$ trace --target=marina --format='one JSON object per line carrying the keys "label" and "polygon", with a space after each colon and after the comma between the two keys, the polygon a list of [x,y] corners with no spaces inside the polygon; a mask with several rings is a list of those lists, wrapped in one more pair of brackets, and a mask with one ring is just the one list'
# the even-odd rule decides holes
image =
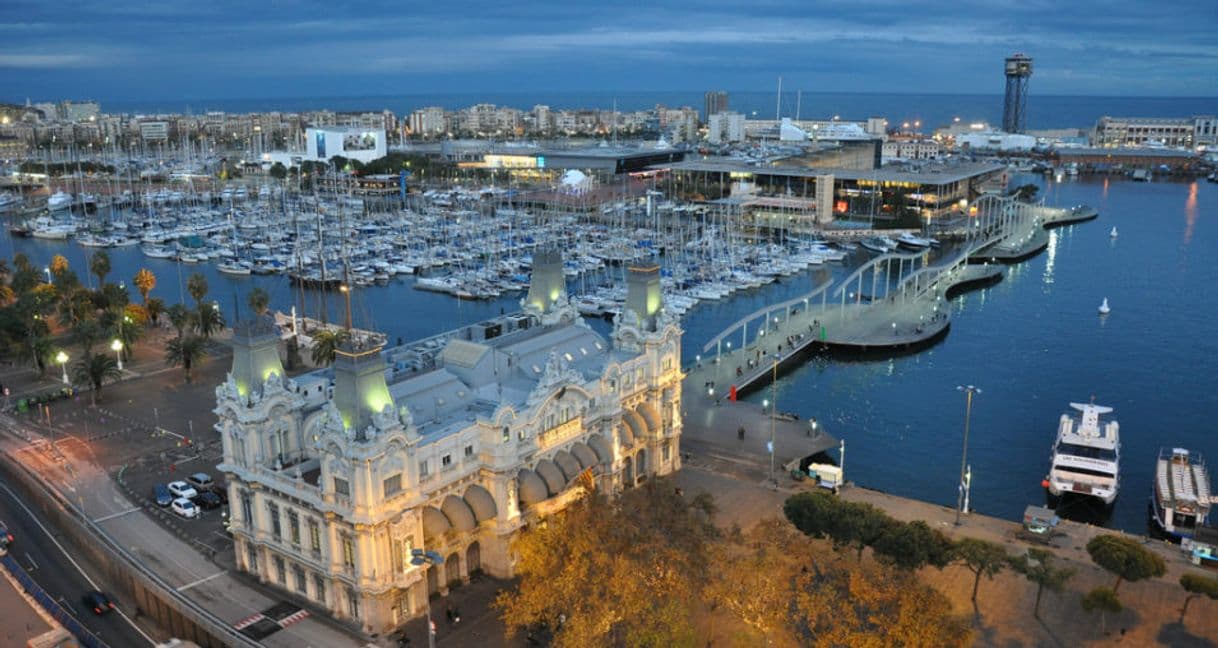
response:
{"label": "marina", "polygon": [[[779,410],[798,413],[805,422],[814,417],[853,448],[850,480],[909,496],[954,502],[955,480],[916,469],[916,463],[949,460],[951,443],[942,447],[939,458],[917,439],[951,421],[952,389],[939,374],[975,376],[975,358],[987,358],[985,376],[1007,376],[1005,384],[1017,385],[1013,372],[1037,371],[1062,393],[1093,391],[1105,402],[1119,407],[1133,397],[1120,386],[1102,385],[1084,367],[1117,359],[1093,346],[1103,340],[1136,357],[1145,347],[1122,336],[1141,335],[1147,307],[1167,297],[1158,293],[1144,294],[1119,281],[1095,285],[1096,276],[1124,277],[1136,267],[1174,283],[1203,270],[1194,264],[1163,263],[1179,250],[1203,250],[1215,244],[1203,214],[1212,207],[1206,183],[1133,183],[1096,178],[1058,183],[1029,175],[1028,180],[1042,182],[1047,204],[1091,204],[1094,208],[1057,210],[1054,218],[1042,218],[1050,240],[1043,253],[1017,264],[960,264],[961,272],[980,273],[980,290],[969,292],[945,284],[942,325],[926,326],[924,305],[910,308],[897,327],[912,336],[907,349],[870,355],[825,356],[811,348],[783,354],[776,388],[741,390],[740,399],[757,405],[774,396]],[[1043,500],[1039,482],[1044,473],[1043,437],[1031,438],[1058,406],[1037,384],[1009,391],[988,386],[974,413],[977,432],[970,455],[975,473],[973,503],[979,510],[1015,518],[1027,503]],[[845,254],[841,262],[828,261],[755,288],[745,288],[719,299],[701,299],[681,317],[687,333],[682,359],[687,367],[712,367],[707,343],[743,317],[759,318],[785,302],[794,302],[793,321],[800,321],[803,298],[813,291],[835,285],[879,256],[862,249],[849,250],[844,243],[831,248]],[[519,292],[471,302],[412,288],[418,276],[396,275],[385,284],[357,287],[352,300],[358,327],[384,331],[388,339],[424,339],[456,324],[476,322],[519,308]],[[183,297],[186,274],[201,271],[211,284],[211,295],[224,310],[257,285],[269,291],[272,309],[287,313],[292,307],[318,320],[341,321],[339,292],[303,288],[293,285],[286,274],[226,275],[212,261],[185,265],[166,258],[152,258],[133,246],[109,249],[116,276],[131,277],[139,267],[149,267],[162,279],[157,291],[168,298]],[[1164,305],[1155,321],[1176,343],[1154,354],[1155,363],[1193,356],[1194,345],[1209,346],[1211,342],[1183,332],[1200,323],[1197,310],[1180,311]],[[36,264],[47,264],[53,254],[65,254],[74,268],[86,268],[88,248],[62,241],[10,238],[6,252],[25,251]],[[1133,531],[1146,529],[1145,499],[1121,497],[1104,523]],[[843,313],[868,309],[884,274],[882,263],[878,272],[855,276]],[[1148,467],[1129,461],[1122,480],[1137,490],[1153,482]],[[576,307],[596,286],[591,274],[567,279]],[[1147,201],[1175,203],[1177,219],[1148,221],[1136,215],[1155,209]],[[903,343],[877,310],[869,339]],[[756,363],[741,383],[767,384],[773,362]],[[737,364],[724,362],[720,375],[708,377],[724,398]],[[1095,305],[1105,296],[1122,307],[1105,321],[1095,321]],[[1148,440],[1124,439],[1128,456],[1154,456]],[[1145,424],[1140,408],[1125,407],[1122,424]],[[1025,404],[1042,400],[1050,408],[1034,419]],[[947,241],[931,254],[946,260],[957,244]],[[1003,419],[990,408],[1003,401],[1015,414]],[[1092,350],[1087,360],[1058,365],[1082,349]],[[594,316],[586,321],[604,334],[610,328],[606,321]],[[843,296],[830,294],[819,299],[840,309]],[[862,328],[826,326],[828,340],[838,333]],[[986,437],[1000,434],[1005,438],[1002,451]],[[1135,251],[1128,242],[1137,241],[1137,264],[1123,257]],[[1102,212],[1103,225],[1093,228],[1085,224]],[[1178,442],[1205,450],[1191,435]],[[602,263],[601,277],[614,277],[615,269]],[[910,320],[923,313],[923,334]],[[1115,375],[1126,375],[1133,369],[1121,362]],[[1107,236],[1114,225],[1121,230],[1120,240]],[[736,357],[746,364],[735,337]],[[1079,297],[1090,306],[1078,310]],[[1016,475],[1008,466],[1023,465]]]}

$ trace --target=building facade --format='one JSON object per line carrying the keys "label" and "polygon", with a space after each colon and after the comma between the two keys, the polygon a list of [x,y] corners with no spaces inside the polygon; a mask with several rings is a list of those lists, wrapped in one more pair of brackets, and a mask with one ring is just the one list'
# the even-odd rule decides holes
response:
{"label": "building facade", "polygon": [[1200,145],[1218,145],[1218,117],[1210,115],[1181,118],[1126,118],[1103,116],[1097,122],[1092,134],[1092,145],[1100,147],[1138,147],[1152,145],[1188,148]]}
{"label": "building facade", "polygon": [[720,91],[709,91],[704,94],[704,109],[703,116],[708,124],[712,115],[720,113],[727,112],[729,108],[728,95],[726,91],[718,90]]}
{"label": "building facade", "polygon": [[[224,460],[217,468],[226,475],[238,568],[288,593],[305,598],[369,632],[386,632],[426,610],[426,599],[480,570],[497,577],[512,577],[515,563],[509,544],[521,529],[561,510],[592,489],[613,493],[680,468],[680,326],[662,307],[658,267],[631,268],[625,313],[607,340],[584,324],[567,298],[559,253],[537,252],[530,290],[521,313],[506,315],[385,352],[375,342],[346,346],[337,353],[331,382],[325,371],[285,380],[278,354],[279,337],[268,319],[235,325],[233,369],[215,392]],[[412,566],[414,549],[443,555],[443,564]]]}
{"label": "building facade", "polygon": [[744,141],[744,127],[745,119],[743,114],[732,112],[719,112],[711,115],[708,120],[708,128],[707,139],[710,144],[735,143]]}

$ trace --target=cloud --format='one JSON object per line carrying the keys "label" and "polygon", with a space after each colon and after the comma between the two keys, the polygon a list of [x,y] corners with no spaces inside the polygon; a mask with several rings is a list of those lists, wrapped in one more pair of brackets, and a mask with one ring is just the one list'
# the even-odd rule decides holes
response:
{"label": "cloud", "polygon": [[0,53],[0,68],[50,69],[59,68],[94,67],[100,63],[93,58],[80,54],[12,54]]}

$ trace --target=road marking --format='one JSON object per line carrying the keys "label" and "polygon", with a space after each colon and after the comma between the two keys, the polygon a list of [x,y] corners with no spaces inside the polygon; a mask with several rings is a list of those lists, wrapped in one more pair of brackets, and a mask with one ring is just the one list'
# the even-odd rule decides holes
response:
{"label": "road marking", "polygon": [[37,570],[38,566],[30,554],[27,551],[25,554],[30,565],[29,571]]}
{"label": "road marking", "polygon": [[181,592],[227,574],[227,570],[225,570],[214,574],[194,581],[177,588],[177,591]]}
{"label": "road marking", "polygon": [[[42,522],[10,488],[7,484],[0,483],[0,487],[20,506],[90,585],[96,590],[101,590],[97,583],[81,567],[63,547],[42,523]],[[158,642],[153,639],[138,626],[120,609],[115,610],[126,620],[131,627],[148,641],[149,645],[154,645]],[[68,608],[65,602],[64,607]]]}
{"label": "road marking", "polygon": [[95,524],[109,520],[127,515],[131,513],[140,511],[142,509],[138,507],[134,507],[129,509],[110,514],[94,519]]}
{"label": "road marking", "polygon": [[310,615],[309,611],[302,609],[278,621],[281,628],[285,628],[304,619]]}
{"label": "road marking", "polygon": [[267,617],[261,613],[257,613],[237,622],[233,625],[234,629],[241,630]]}

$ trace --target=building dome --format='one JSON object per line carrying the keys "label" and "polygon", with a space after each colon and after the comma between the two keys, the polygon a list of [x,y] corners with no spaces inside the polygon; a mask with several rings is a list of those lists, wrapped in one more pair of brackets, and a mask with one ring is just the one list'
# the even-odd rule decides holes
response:
{"label": "building dome", "polygon": [[425,506],[422,512],[422,520],[424,536],[424,540],[439,538],[451,528],[450,520],[438,509],[432,506]]}
{"label": "building dome", "polygon": [[588,447],[593,450],[600,463],[604,464],[608,464],[612,462],[614,457],[610,443],[603,436],[598,434],[590,437],[587,442]]}

